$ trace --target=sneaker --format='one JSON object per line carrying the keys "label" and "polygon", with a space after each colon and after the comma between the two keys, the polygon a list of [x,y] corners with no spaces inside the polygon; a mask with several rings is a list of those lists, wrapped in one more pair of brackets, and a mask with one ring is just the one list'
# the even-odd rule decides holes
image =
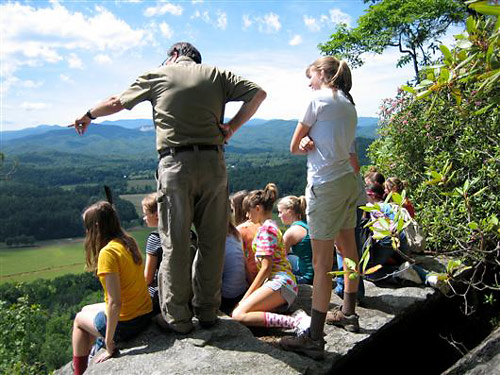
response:
{"label": "sneaker", "polygon": [[402,264],[399,268],[395,275],[398,279],[402,280],[411,281],[410,282],[418,285],[423,283],[423,282],[417,271],[413,268],[411,264],[407,261]]}
{"label": "sneaker", "polygon": [[280,345],[284,350],[291,351],[303,354],[311,358],[316,360],[320,360],[325,358],[325,352],[324,347],[325,343],[324,339],[312,340],[309,335],[309,330],[307,330],[298,336],[284,337],[280,340]]}
{"label": "sneaker", "polygon": [[356,333],[360,331],[359,320],[358,314],[346,315],[342,312],[341,307],[338,307],[333,310],[327,312],[326,321],[327,324],[345,328],[347,331]]}
{"label": "sneaker", "polygon": [[154,318],[153,316],[153,321],[161,328],[166,331],[173,331],[176,333],[183,334],[187,334],[191,332],[194,328],[194,324],[190,321],[186,322],[174,323],[167,323],[163,318],[161,314],[157,314]]}
{"label": "sneaker", "polygon": [[297,323],[297,324],[295,328],[295,333],[298,337],[299,336],[304,333],[308,328],[309,330],[311,319],[310,317],[304,310],[300,309],[296,311],[291,315],[296,319]]}

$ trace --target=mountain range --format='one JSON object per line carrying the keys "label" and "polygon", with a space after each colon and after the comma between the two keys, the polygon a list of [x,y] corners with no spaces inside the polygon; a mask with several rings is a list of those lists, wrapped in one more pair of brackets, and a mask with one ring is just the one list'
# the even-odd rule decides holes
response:
{"label": "mountain range", "polygon": [[[155,135],[152,121],[148,119],[136,119],[132,120],[105,121],[89,127],[85,136],[77,136],[74,129],[55,125],[42,125],[17,131],[5,131],[1,133],[2,145],[2,153],[9,155],[17,155],[32,151],[42,152],[47,151],[54,151],[92,155],[118,155],[124,153],[135,155],[154,155],[155,145]],[[238,153],[251,153],[271,151],[283,151],[288,150],[289,143],[298,120],[272,120],[252,119],[235,133],[226,150]],[[360,117],[358,120],[357,137],[375,139],[378,119],[371,117]]]}

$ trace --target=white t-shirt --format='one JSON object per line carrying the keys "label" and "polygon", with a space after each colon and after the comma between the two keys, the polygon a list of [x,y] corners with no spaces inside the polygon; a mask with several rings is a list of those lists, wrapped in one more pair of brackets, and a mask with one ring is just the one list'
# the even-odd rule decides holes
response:
{"label": "white t-shirt", "polygon": [[333,93],[331,89],[322,89],[314,92],[314,96],[300,122],[304,125],[311,128],[308,135],[315,142],[315,148],[307,154],[307,173],[308,183],[315,186],[335,180],[353,171],[350,164],[349,155],[355,136],[357,121],[357,114],[354,106],[340,89]]}

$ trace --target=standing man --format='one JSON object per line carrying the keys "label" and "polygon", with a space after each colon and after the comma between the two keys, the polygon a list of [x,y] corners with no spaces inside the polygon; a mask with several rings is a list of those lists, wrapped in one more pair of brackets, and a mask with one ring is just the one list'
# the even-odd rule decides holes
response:
{"label": "standing man", "polygon": [[[179,333],[189,333],[193,328],[193,313],[189,306],[191,299],[194,312],[202,327],[208,327],[216,323],[216,313],[220,303],[220,291],[229,208],[228,203],[227,177],[224,156],[223,144],[247,121],[253,116],[267,95],[259,86],[228,71],[201,64],[201,54],[190,42],[175,43],[168,51],[167,59],[163,65],[142,75],[124,92],[96,105],[75,121],[75,128],[79,135],[84,134],[92,119],[118,112],[125,108],[129,110],[142,101],[150,101],[153,107],[153,118],[156,131],[156,147],[159,155],[158,178],[159,231],[164,255],[158,275],[160,303],[164,326]],[[192,261],[190,249],[190,229],[193,222],[198,234],[199,246],[193,277],[191,279]],[[238,113],[227,123],[223,125],[224,105],[231,101],[244,101]]]}

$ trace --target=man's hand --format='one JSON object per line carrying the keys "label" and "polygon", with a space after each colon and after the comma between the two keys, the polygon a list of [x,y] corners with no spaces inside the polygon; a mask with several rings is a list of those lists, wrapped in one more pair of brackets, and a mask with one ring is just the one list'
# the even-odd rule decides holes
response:
{"label": "man's hand", "polygon": [[83,115],[82,117],[76,119],[74,123],[74,126],[76,131],[79,135],[83,135],[86,131],[91,122],[91,120],[87,115]]}
{"label": "man's hand", "polygon": [[315,146],[314,141],[308,136],[304,136],[300,141],[299,146],[299,150],[302,151],[307,152],[313,150]]}
{"label": "man's hand", "polygon": [[234,133],[234,131],[230,126],[229,124],[219,124],[219,128],[221,129],[224,136],[224,141],[226,142],[231,138]]}

